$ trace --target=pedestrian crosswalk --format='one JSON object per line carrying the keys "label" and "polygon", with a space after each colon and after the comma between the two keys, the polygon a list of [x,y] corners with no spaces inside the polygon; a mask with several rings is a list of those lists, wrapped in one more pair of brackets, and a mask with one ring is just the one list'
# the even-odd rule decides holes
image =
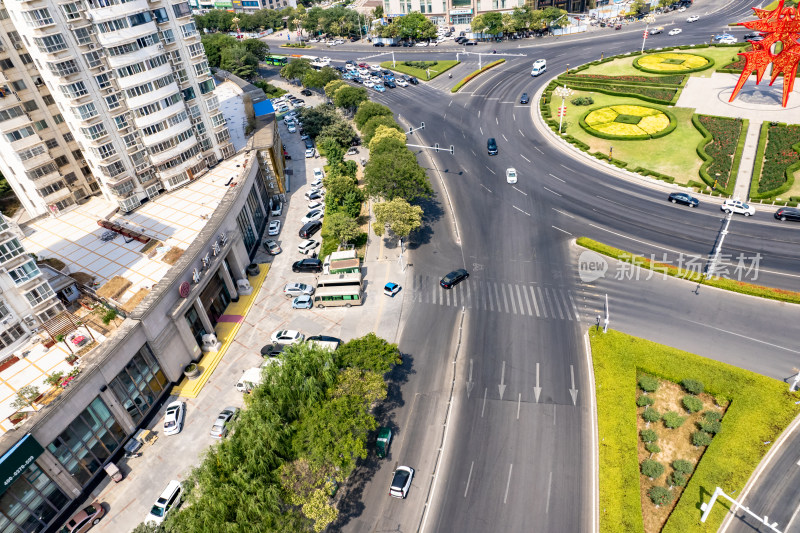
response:
{"label": "pedestrian crosswalk", "polygon": [[423,275],[414,275],[412,285],[412,301],[417,303],[464,308],[493,312],[530,316],[545,319],[580,321],[580,314],[577,304],[577,296],[572,290],[529,283],[517,283],[472,279],[466,281],[449,290],[440,288],[438,279]]}

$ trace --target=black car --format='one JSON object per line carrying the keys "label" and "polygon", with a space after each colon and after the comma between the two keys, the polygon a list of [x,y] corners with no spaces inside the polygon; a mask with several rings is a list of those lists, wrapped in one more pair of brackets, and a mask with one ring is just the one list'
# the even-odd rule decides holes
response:
{"label": "black car", "polygon": [[779,209],[775,212],[774,217],[782,221],[790,220],[795,221],[800,221],[800,209],[791,207],[784,207]]}
{"label": "black car", "polygon": [[293,263],[292,267],[292,271],[296,273],[302,272],[306,272],[317,273],[321,272],[323,267],[320,259],[314,258],[307,258]]}
{"label": "black car", "polygon": [[412,47],[415,45],[411,42],[407,41],[405,42],[403,42],[402,45],[404,47]]}
{"label": "black car", "polygon": [[408,83],[415,85],[419,85],[419,81],[414,77],[412,76],[407,78]]}
{"label": "black car", "polygon": [[363,82],[363,80],[359,77],[354,77],[350,80],[358,84],[362,84]]}
{"label": "black car", "polygon": [[388,45],[388,46],[393,47],[400,47],[401,45],[401,44],[397,42],[393,42]]}
{"label": "black car", "polygon": [[466,280],[469,276],[469,273],[464,269],[459,269],[449,273],[443,277],[440,281],[440,286],[445,289],[449,289],[453,287],[462,281]]}
{"label": "black car", "polygon": [[323,335],[316,335],[314,336],[308,336],[305,340],[309,342],[313,341],[328,342],[333,342],[342,343],[341,339],[335,337]]}
{"label": "black car", "polygon": [[529,104],[530,100],[528,93],[522,93],[521,97],[520,98],[520,104]]}
{"label": "black car", "polygon": [[454,42],[461,44],[469,39],[463,36],[459,36],[459,37],[454,38]]}
{"label": "black car", "polygon": [[383,84],[389,88],[396,88],[396,84],[394,81],[390,80],[386,80]]}
{"label": "black car", "polygon": [[497,144],[495,138],[489,138],[487,142],[487,147],[488,155],[497,155],[498,153],[498,149]]}
{"label": "black car", "polygon": [[299,231],[299,235],[301,238],[308,239],[321,229],[322,225],[322,221],[310,221],[303,226]]}
{"label": "black car", "polygon": [[372,46],[377,47],[384,47],[385,45],[385,43],[381,42],[376,42],[372,44],[374,45]]}
{"label": "black car", "polygon": [[699,200],[686,193],[680,192],[674,192],[669,195],[668,200],[673,203],[677,203],[693,207],[697,207],[699,204]]}
{"label": "black car", "polygon": [[305,96],[311,96],[312,94],[311,90],[307,89],[304,89],[299,93]]}

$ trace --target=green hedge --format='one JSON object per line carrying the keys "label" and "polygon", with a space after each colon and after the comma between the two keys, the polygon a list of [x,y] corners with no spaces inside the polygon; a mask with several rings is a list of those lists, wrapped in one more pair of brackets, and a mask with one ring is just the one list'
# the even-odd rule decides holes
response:
{"label": "green hedge", "polygon": [[731,195],[735,186],[736,177],[747,130],[747,124],[743,124],[742,119],[736,119],[725,117],[707,116],[715,120],[727,122],[737,122],[739,126],[737,138],[732,147],[730,158],[730,168],[724,160],[718,161],[706,151],[706,147],[715,140],[721,145],[723,141],[719,139],[715,139],[712,133],[702,124],[701,119],[705,115],[693,114],[692,123],[703,136],[696,149],[697,153],[704,161],[699,171],[700,177],[709,187],[713,187],[716,177],[716,171],[712,177],[707,170],[716,164],[723,173],[727,170],[727,176],[720,176],[717,190],[726,195]]}
{"label": "green hedge", "polygon": [[800,304],[800,292],[796,292],[753,284],[729,279],[717,278],[704,279],[703,274],[692,270],[677,267],[667,264],[652,261],[644,257],[633,255],[626,251],[612,247],[585,237],[577,238],[578,245],[619,260],[661,273],[696,283],[744,294],[796,304]]}
{"label": "green hedge", "polygon": [[662,530],[663,533],[716,532],[729,511],[726,505],[716,505],[705,524],[699,524],[699,504],[707,502],[714,487],[723,486],[729,494],[741,490],[769,448],[764,442],[774,442],[800,410],[800,405],[794,404],[800,396],[789,392],[785,383],[717,361],[610,330],[605,334],[592,328],[589,332],[596,389],[599,439],[602,444],[599,451],[600,533],[623,532],[640,533],[644,531],[642,512],[639,465],[637,459],[638,436],[636,427],[637,409],[635,401],[637,372],[644,372],[678,384],[685,379],[695,379],[704,382],[707,391],[721,403],[730,402],[721,424],[722,431],[713,438]]}
{"label": "green hedge", "polygon": [[[658,77],[654,76],[608,76],[596,75],[564,74],[559,78],[574,81],[586,81],[590,83],[609,83],[619,85],[624,85],[652,87],[665,87],[676,88],[684,85],[688,76],[686,75],[671,75]],[[636,78],[644,78],[641,80],[636,80]]]}
{"label": "green hedge", "polygon": [[488,64],[478,70],[474,71],[470,74],[461,80],[451,89],[451,93],[456,93],[464,85],[476,77],[480,74],[496,66],[505,62],[505,59],[499,59]]}
{"label": "green hedge", "polygon": [[670,104],[675,98],[678,93],[678,89],[670,89],[659,87],[651,87],[628,85],[618,85],[571,81],[558,79],[570,87],[577,90],[595,91],[614,96],[625,96],[639,99],[650,103],[663,104]]}
{"label": "green hedge", "polygon": [[[681,70],[680,74],[686,74],[703,71],[713,67],[715,63],[714,59],[700,54],[689,54],[702,57],[708,61],[708,64],[704,65],[704,66],[691,69]],[[633,67],[644,72],[655,74],[665,74],[664,71],[650,69],[639,64],[639,58],[636,58],[632,63]],[[653,53],[674,53],[665,50],[655,51],[654,49]]]}
{"label": "green hedge", "polygon": [[580,126],[589,134],[599,138],[611,140],[648,140],[663,137],[674,131],[677,126],[677,120],[674,114],[670,111],[666,109],[656,108],[650,108],[663,112],[669,118],[670,122],[669,126],[653,134],[622,136],[604,133],[593,128],[585,122],[585,118],[592,112],[609,106],[605,105],[603,106],[597,106],[588,110],[580,117],[579,122]]}
{"label": "green hedge", "polygon": [[765,121],[761,125],[758,144],[751,181],[750,192],[750,199],[758,199],[762,197],[757,192],[763,164],[767,138],[769,123]]}

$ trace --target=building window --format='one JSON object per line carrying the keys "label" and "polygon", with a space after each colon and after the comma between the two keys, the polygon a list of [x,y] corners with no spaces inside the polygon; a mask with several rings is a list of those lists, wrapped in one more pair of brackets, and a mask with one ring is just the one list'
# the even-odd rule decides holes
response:
{"label": "building window", "polygon": [[221,131],[216,134],[216,138],[218,143],[222,143],[230,139],[230,134],[229,130],[226,129]]}
{"label": "building window", "polygon": [[198,77],[209,74],[209,66],[208,61],[203,61],[193,65],[195,71],[195,75]]}
{"label": "building window", "polygon": [[8,141],[13,142],[27,137],[35,134],[33,127],[29,126],[5,134]]}
{"label": "building window", "polygon": [[87,27],[78,28],[72,31],[79,45],[84,45],[88,44],[92,42],[92,37],[93,29],[92,25]]}
{"label": "building window", "polygon": [[54,24],[54,21],[47,8],[42,8],[29,11],[23,11],[22,15],[28,26],[32,28],[36,28],[48,25]]}
{"label": "building window", "polygon": [[57,514],[71,502],[54,481],[43,472],[36,463],[31,463],[22,474],[8,489],[0,498],[0,514],[2,523],[7,524],[8,529],[14,531],[38,532],[44,531]]}
{"label": "building window", "polygon": [[199,84],[199,86],[201,94],[205,94],[209,93],[214,90],[215,86],[213,80],[209,79]]}
{"label": "building window", "polygon": [[102,54],[98,51],[91,51],[83,55],[90,69],[101,65],[102,61]]}
{"label": "building window", "polygon": [[63,155],[56,157],[54,161],[59,167],[62,167],[68,164],[69,162],[67,157]]}
{"label": "building window", "polygon": [[5,262],[24,253],[24,250],[17,238],[14,238],[1,244],[0,245],[0,262]]}
{"label": "building window", "polygon": [[46,153],[46,147],[40,144],[26,150],[17,153],[18,158],[22,161],[25,161],[42,154]]}
{"label": "building window", "polygon": [[55,203],[56,204],[52,204],[59,210],[61,210],[65,209],[71,205],[72,205],[76,202],[71,197],[63,200]]}
{"label": "building window", "polygon": [[88,89],[83,81],[79,81],[68,85],[61,85],[60,88],[61,92],[68,98],[78,98],[88,94]]}
{"label": "building window", "polygon": [[169,44],[175,42],[175,40],[174,33],[172,29],[165,29],[162,33],[162,40],[166,46],[166,44]]}
{"label": "building window", "polygon": [[22,103],[22,105],[25,110],[25,111],[30,112],[34,111],[38,109],[38,107],[35,101],[34,100],[30,100]]}
{"label": "building window", "polygon": [[71,132],[68,132],[64,134],[63,137],[65,141],[69,142],[74,140],[74,137]]}
{"label": "building window", "polygon": [[91,151],[100,159],[106,159],[116,154],[116,150],[113,143],[108,143],[99,147],[91,147]]}
{"label": "building window", "polygon": [[54,139],[49,139],[45,141],[46,146],[50,149],[54,149],[58,147],[59,145],[57,139],[53,138]]}
{"label": "building window", "polygon": [[[139,13],[129,16],[128,18],[131,27],[133,27],[150,22],[154,19],[153,18],[150,13],[145,12]],[[164,10],[165,14],[167,12]]]}
{"label": "building window", "polygon": [[36,264],[35,260],[32,259],[21,266],[7,272],[15,285],[19,285],[28,281],[40,275],[41,273]]}
{"label": "building window", "polygon": [[98,395],[67,427],[47,448],[81,486],[85,486],[98,471],[102,471],[102,466],[116,449],[121,445],[126,436],[124,431],[120,425],[115,419],[102,399]]}
{"label": "building window", "polygon": [[62,115],[61,114],[57,114],[53,116],[53,119],[56,124],[60,124],[64,122],[64,119]]}
{"label": "building window", "polygon": [[61,34],[54,34],[41,38],[36,37],[32,39],[40,51],[44,53],[54,53],[67,48],[67,44]]}
{"label": "building window", "polygon": [[184,38],[189,38],[198,34],[195,23],[193,21],[189,23],[181,26],[180,27],[181,31]]}
{"label": "building window", "polygon": [[81,133],[87,138],[91,140],[95,140],[105,136],[108,134],[106,129],[104,123],[101,122],[86,128],[81,128]]}
{"label": "building window", "polygon": [[159,8],[151,12],[153,17],[157,23],[161,24],[166,22],[169,20],[167,11],[163,8]]}
{"label": "building window", "polygon": [[110,86],[111,86],[111,82],[107,73],[102,73],[104,74],[97,75],[95,78],[97,82],[100,89],[104,89]]}
{"label": "building window", "polygon": [[14,64],[11,60],[6,58],[7,59],[4,59],[0,60],[0,67],[4,70],[8,70],[14,68]]}
{"label": "building window", "polygon": [[55,101],[51,95],[44,95],[43,94],[42,99],[46,105],[51,105],[55,104]]}
{"label": "building window", "polygon": [[195,92],[193,87],[188,87],[190,88],[185,89],[182,91],[184,100],[186,101],[190,101],[196,97]]}
{"label": "building window", "polygon": [[48,128],[49,127],[46,121],[47,120],[40,120],[33,123],[37,131],[41,131]]}
{"label": "building window", "polygon": [[120,130],[128,127],[128,125],[127,114],[121,114],[121,115],[114,117],[114,119],[117,129]]}
{"label": "building window", "polygon": [[[25,83],[21,80],[15,80],[17,81],[12,81],[11,84],[12,88],[16,91],[21,91],[27,88]],[[1,65],[2,61],[0,61],[0,66],[3,66]]]}
{"label": "building window", "polygon": [[79,9],[79,4],[76,2],[72,3],[66,4],[61,4],[61,8],[64,13],[67,20],[74,20],[80,18],[81,15]]}
{"label": "building window", "polygon": [[28,178],[32,180],[36,180],[47,175],[55,173],[58,171],[58,167],[52,161],[43,165],[26,171],[25,174]]}
{"label": "building window", "polygon": [[97,29],[100,33],[108,33],[113,31],[117,31],[128,27],[128,20],[125,18],[121,18],[108,21],[102,22],[96,25]]}
{"label": "building window", "polygon": [[56,192],[65,188],[66,186],[63,181],[58,181],[54,183],[46,186],[42,188],[38,189],[38,191],[42,197],[45,197]]}
{"label": "building window", "polygon": [[106,104],[109,110],[112,110],[117,108],[120,107],[121,103],[117,95],[115,94],[114,94],[109,96],[105,97]]}
{"label": "building window", "polygon": [[0,122],[9,120],[25,114],[20,106],[16,106],[8,109],[0,110]]}
{"label": "building window", "polygon": [[48,299],[55,296],[55,294],[47,281],[45,281],[33,289],[25,293],[25,297],[33,308]]}
{"label": "building window", "polygon": [[251,249],[256,241],[256,236],[249,217],[247,213],[247,208],[245,205],[237,217],[237,223],[242,234],[245,246],[248,251]]}
{"label": "building window", "polygon": [[181,2],[183,3],[173,5],[173,11],[176,18],[186,17],[191,15],[191,10],[187,2]]}
{"label": "building window", "polygon": [[167,380],[148,345],[144,344],[123,369],[111,382],[109,386],[117,399],[127,411],[135,423],[139,422],[149,409],[161,395],[167,384]]}
{"label": "building window", "polygon": [[73,113],[76,118],[80,120],[87,120],[99,114],[94,104],[90,102],[81,106],[72,108]]}
{"label": "building window", "polygon": [[49,63],[47,64],[50,71],[55,75],[61,77],[67,76],[71,74],[79,72],[78,66],[75,60],[70,59],[65,61],[57,63]]}
{"label": "building window", "polygon": [[21,61],[26,65],[31,64],[33,61],[32,57],[27,53],[23,53],[19,55]]}

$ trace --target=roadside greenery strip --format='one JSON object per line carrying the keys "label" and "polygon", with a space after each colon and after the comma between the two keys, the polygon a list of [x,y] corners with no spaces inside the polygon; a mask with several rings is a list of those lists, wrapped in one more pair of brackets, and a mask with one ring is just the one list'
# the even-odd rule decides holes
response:
{"label": "roadside greenery strip", "polygon": [[[640,76],[621,75],[619,76],[610,76],[594,74],[563,74],[559,78],[579,82],[610,83],[621,85],[668,87],[680,87],[684,85],[688,75]],[[576,69],[571,72],[575,72]]]}
{"label": "roadside greenery strip", "polygon": [[388,69],[415,77],[421,80],[429,80],[427,73],[429,69],[431,75],[430,79],[437,77],[461,62],[453,60],[426,61],[414,61],[398,62],[386,61],[380,63],[381,68]]}
{"label": "roadside greenery strip", "polygon": [[246,405],[227,437],[207,450],[201,464],[193,470],[184,483],[186,503],[180,511],[169,514],[163,529],[175,533],[208,531],[211,524],[224,531],[265,531],[320,532],[337,519],[338,512],[331,498],[334,490],[350,476],[358,460],[368,457],[367,435],[378,426],[372,407],[385,399],[387,393],[386,374],[401,361],[398,347],[371,334],[344,344],[332,351],[303,343],[286,347],[280,355],[280,362],[263,369],[263,381],[246,399]]}
{"label": "roadside greenery strip", "polygon": [[[777,123],[770,123],[764,122],[762,125],[761,136],[757,153],[755,170],[761,172],[754,172],[754,178],[758,175],[758,188],[750,194],[751,198],[773,198],[789,190],[794,185],[794,172],[800,169],[800,126]],[[800,199],[795,197],[792,201]]]}
{"label": "roadside greenery strip", "polygon": [[499,59],[488,64],[484,66],[480,69],[473,72],[461,80],[451,89],[451,93],[455,93],[459,91],[461,87],[471,80],[478,76],[480,74],[496,66],[505,62],[505,59]]}
{"label": "roadside greenery strip", "polygon": [[578,245],[623,262],[631,263],[641,268],[708,286],[744,294],[796,304],[800,304],[800,292],[790,291],[752,284],[731,279],[717,278],[705,279],[702,273],[656,261],[621,250],[593,240],[586,237],[581,237],[576,240]]}
{"label": "roadside greenery strip", "polygon": [[728,492],[741,490],[769,448],[764,442],[774,442],[800,411],[797,393],[789,393],[785,383],[710,359],[611,330],[604,334],[592,327],[589,332],[596,386],[600,455],[600,532],[643,532],[643,527],[637,454],[636,405],[637,372],[644,372],[665,380],[680,383],[685,380],[694,380],[704,383],[706,392],[717,398],[717,403],[731,402],[722,421],[721,430],[712,440],[662,531],[666,533],[685,533],[691,531],[715,532],[729,512],[726,506],[716,504],[706,524],[699,524],[699,506],[708,500],[715,487],[725,487]]}
{"label": "roadside greenery strip", "polygon": [[747,123],[741,119],[694,114],[692,118],[692,123],[704,137],[697,146],[697,153],[704,161],[700,169],[699,173],[704,182],[710,187],[714,186],[716,180],[716,189],[727,195],[731,195],[735,186],[736,176],[747,129]]}
{"label": "roadside greenery strip", "polygon": [[673,88],[624,84],[618,84],[599,82],[591,82],[580,80],[575,81],[558,77],[559,81],[564,84],[573,89],[580,90],[595,91],[616,96],[625,96],[637,98],[647,102],[659,104],[671,104],[676,98],[679,93],[678,89]]}

